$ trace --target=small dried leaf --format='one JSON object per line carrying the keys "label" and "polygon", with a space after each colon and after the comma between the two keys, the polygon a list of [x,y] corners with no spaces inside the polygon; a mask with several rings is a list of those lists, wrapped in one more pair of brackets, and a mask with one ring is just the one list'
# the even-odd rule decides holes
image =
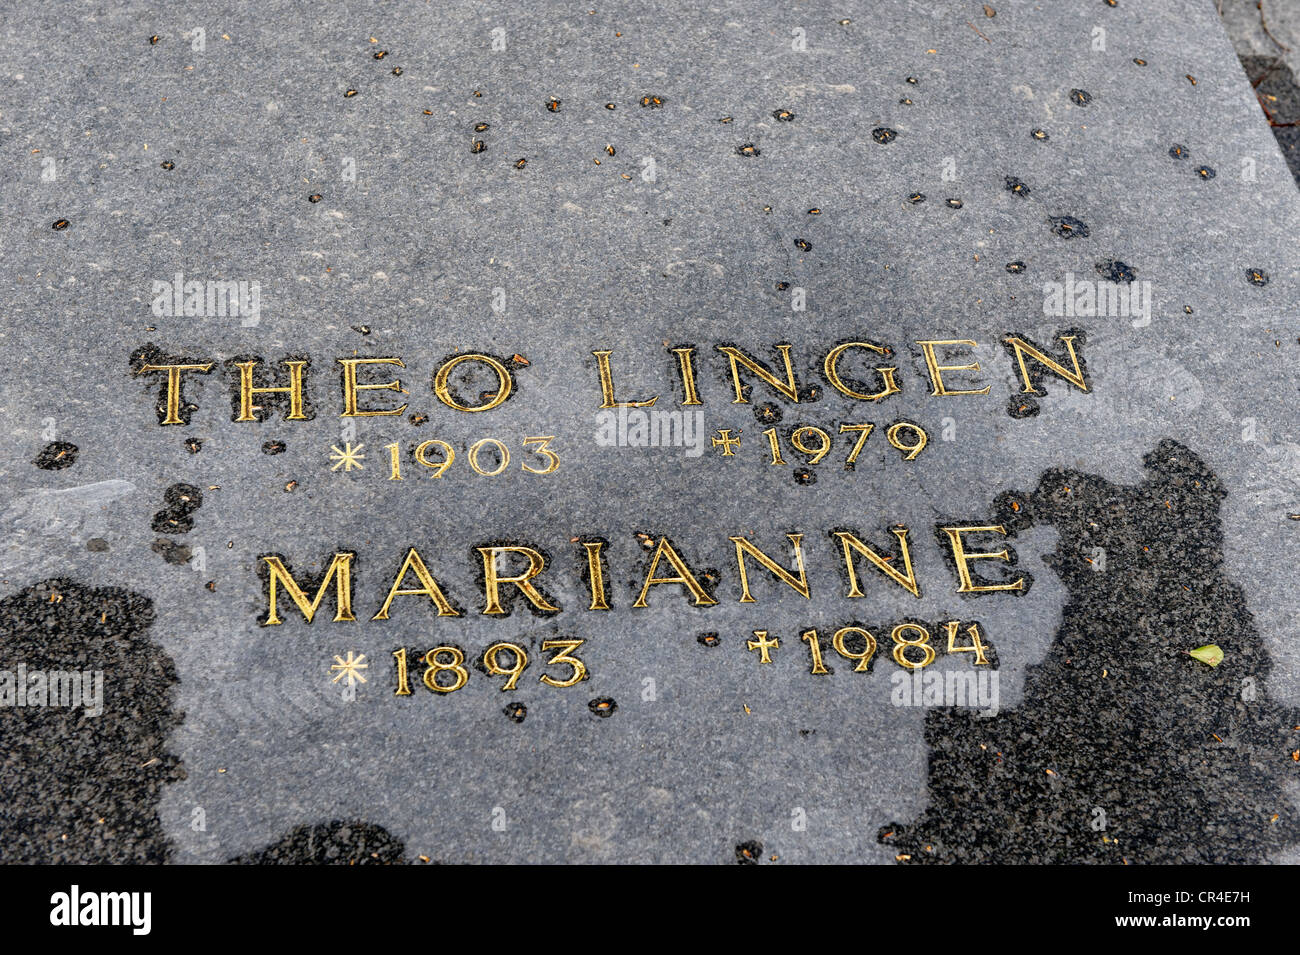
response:
{"label": "small dried leaf", "polygon": [[1221,648],[1213,644],[1209,644],[1189,651],[1189,655],[1198,660],[1212,667],[1216,667],[1221,663],[1224,658],[1224,654]]}

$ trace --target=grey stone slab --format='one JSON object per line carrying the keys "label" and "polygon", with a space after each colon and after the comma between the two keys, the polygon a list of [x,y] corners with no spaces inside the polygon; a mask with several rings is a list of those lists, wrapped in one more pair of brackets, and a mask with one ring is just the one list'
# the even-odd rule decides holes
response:
{"label": "grey stone slab", "polygon": [[[1300,449],[1295,429],[1298,192],[1212,3],[811,5],[790,12],[755,3],[488,10],[477,4],[111,6],[76,11],[25,3],[7,12],[0,48],[4,313],[0,480],[5,527],[0,668],[104,670],[104,712],[4,707],[4,860],[600,862],[1287,861],[1295,848],[1300,654],[1294,636]],[[979,621],[998,673],[998,715],[901,704],[893,626],[924,621],[938,653],[922,675],[979,673],[969,654],[947,652],[944,620]],[[659,394],[656,410],[701,412],[703,448],[602,446],[597,351],[610,351],[619,399]],[[281,592],[284,624],[265,627],[270,554],[306,583],[339,551],[353,552],[354,621],[335,622],[331,597],[309,625]],[[509,543],[545,553],[539,584],[561,611],[534,615],[516,593],[505,616],[484,615],[481,547]],[[511,366],[512,397],[484,413],[455,412],[434,397],[436,369],[465,352],[493,354]],[[237,421],[237,360],[285,381],[284,360],[305,359],[309,420]],[[154,299],[174,277],[257,284],[256,315],[156,315]],[[339,358],[397,357],[362,380],[403,382],[403,416],[342,419]],[[863,597],[851,598],[835,530],[851,530],[900,564],[893,526],[907,526],[919,598],[859,560]],[[1004,527],[967,542],[982,552],[1010,543],[1015,562],[976,561],[980,580],[1028,583],[1021,593],[961,594],[944,525]],[[752,401],[737,404],[721,344],[775,363],[788,342],[801,392],[795,403],[744,370]],[[718,600],[702,607],[668,584],[635,609],[652,549],[669,539]],[[875,386],[874,364],[894,366],[901,393],[870,403],[841,394],[823,372],[828,348],[862,340],[889,348],[888,360],[845,355],[848,389]],[[397,597],[389,620],[373,620],[409,547],[416,547],[461,615],[440,617],[424,596]],[[755,602],[742,602],[733,536],[792,566],[789,534],[803,534],[808,600],[750,561]],[[1148,305],[1133,315],[1045,314],[1054,292],[1107,279]],[[1086,392],[1027,358],[1039,394],[1028,396],[1008,337],[1030,342],[1063,363],[1070,334],[1085,367]],[[425,689],[415,654],[446,643],[466,651],[468,683],[447,695]],[[159,425],[160,377],[141,364],[213,363],[185,380],[185,424]],[[578,638],[590,678],[568,689],[544,685],[545,640]],[[502,640],[527,646],[530,661],[515,691],[472,664]],[[610,611],[590,610],[582,540],[603,539]],[[834,651],[832,633],[863,624],[879,644],[868,673]],[[470,446],[491,436],[510,447],[511,467],[491,478],[468,467]],[[989,394],[936,396],[921,340],[975,341],[938,353],[950,386]],[[446,440],[458,458],[438,479],[409,457],[412,445]],[[684,408],[674,349],[694,345],[701,405]],[[559,470],[530,475],[525,438],[553,434]],[[825,430],[833,450],[813,465],[789,441],[800,426]],[[900,421],[923,426],[929,443],[909,462],[886,435]],[[366,682],[346,695],[331,664],[364,653]],[[453,385],[461,402],[485,401],[497,386],[459,371]],[[842,423],[876,425],[851,471]],[[411,653],[412,694],[397,697],[394,652]],[[768,665],[745,647],[759,629],[781,640]],[[335,468],[331,448],[364,445],[363,469]],[[831,674],[814,674],[804,632],[815,627]],[[1216,669],[1186,655],[1206,643],[1225,651]],[[711,444],[723,428],[742,438],[732,457]],[[771,465],[766,428],[776,427],[785,464]],[[388,408],[395,392],[365,391],[363,402]],[[404,479],[388,480],[394,442]]]}

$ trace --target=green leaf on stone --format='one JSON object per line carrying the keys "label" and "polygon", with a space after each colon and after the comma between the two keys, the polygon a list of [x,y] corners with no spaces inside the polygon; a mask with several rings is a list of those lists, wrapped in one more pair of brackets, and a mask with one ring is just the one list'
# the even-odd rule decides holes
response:
{"label": "green leaf on stone", "polygon": [[1211,667],[1217,667],[1222,661],[1224,657],[1224,653],[1220,647],[1213,644],[1209,644],[1189,651],[1189,655]]}

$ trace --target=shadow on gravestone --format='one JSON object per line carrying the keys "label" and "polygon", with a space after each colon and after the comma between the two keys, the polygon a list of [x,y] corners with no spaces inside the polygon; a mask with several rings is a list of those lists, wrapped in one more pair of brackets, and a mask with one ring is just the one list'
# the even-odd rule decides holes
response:
{"label": "shadow on gravestone", "polygon": [[[155,615],[150,599],[118,588],[89,588],[64,577],[42,581],[0,601],[0,732],[5,744],[0,754],[0,859],[7,863],[162,863],[171,853],[156,810],[163,785],[185,777],[178,758],[166,751],[167,736],[184,718],[173,706],[173,686],[178,682],[172,659],[146,635]],[[99,715],[90,715],[86,699],[89,682],[75,697],[66,676],[75,672],[82,677],[102,673]]]}
{"label": "shadow on gravestone", "polygon": [[[1033,495],[1002,494],[996,503],[1009,532],[1044,523],[1057,527],[1060,541],[1048,561],[1070,593],[1059,630],[1043,662],[1028,669],[1022,706],[985,719],[963,711],[938,710],[927,716],[929,806],[916,823],[881,828],[877,838],[903,863],[1257,863],[1300,840],[1297,814],[1282,785],[1299,774],[1300,713],[1268,703],[1263,696],[1271,662],[1238,587],[1224,576],[1219,506],[1226,492],[1214,474],[1188,449],[1167,439],[1143,459],[1149,478],[1134,486],[1116,486],[1097,476],[1055,468],[1045,473]],[[1215,669],[1186,653],[1207,643],[1221,646],[1225,660]]]}

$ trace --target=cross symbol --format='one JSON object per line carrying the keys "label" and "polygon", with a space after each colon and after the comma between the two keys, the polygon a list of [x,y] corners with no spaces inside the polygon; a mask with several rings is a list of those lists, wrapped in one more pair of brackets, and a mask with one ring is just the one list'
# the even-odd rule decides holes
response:
{"label": "cross symbol", "polygon": [[780,647],[779,638],[768,639],[768,632],[763,630],[755,630],[754,635],[759,639],[747,641],[747,648],[751,651],[760,651],[760,664],[768,664],[772,662],[769,651]]}
{"label": "cross symbol", "polygon": [[[733,444],[737,446],[740,444],[740,437],[731,437],[731,429],[722,429],[718,431],[719,437],[712,438],[712,447],[722,447],[722,456],[734,456],[732,449]],[[738,434],[743,433],[738,430]]]}

